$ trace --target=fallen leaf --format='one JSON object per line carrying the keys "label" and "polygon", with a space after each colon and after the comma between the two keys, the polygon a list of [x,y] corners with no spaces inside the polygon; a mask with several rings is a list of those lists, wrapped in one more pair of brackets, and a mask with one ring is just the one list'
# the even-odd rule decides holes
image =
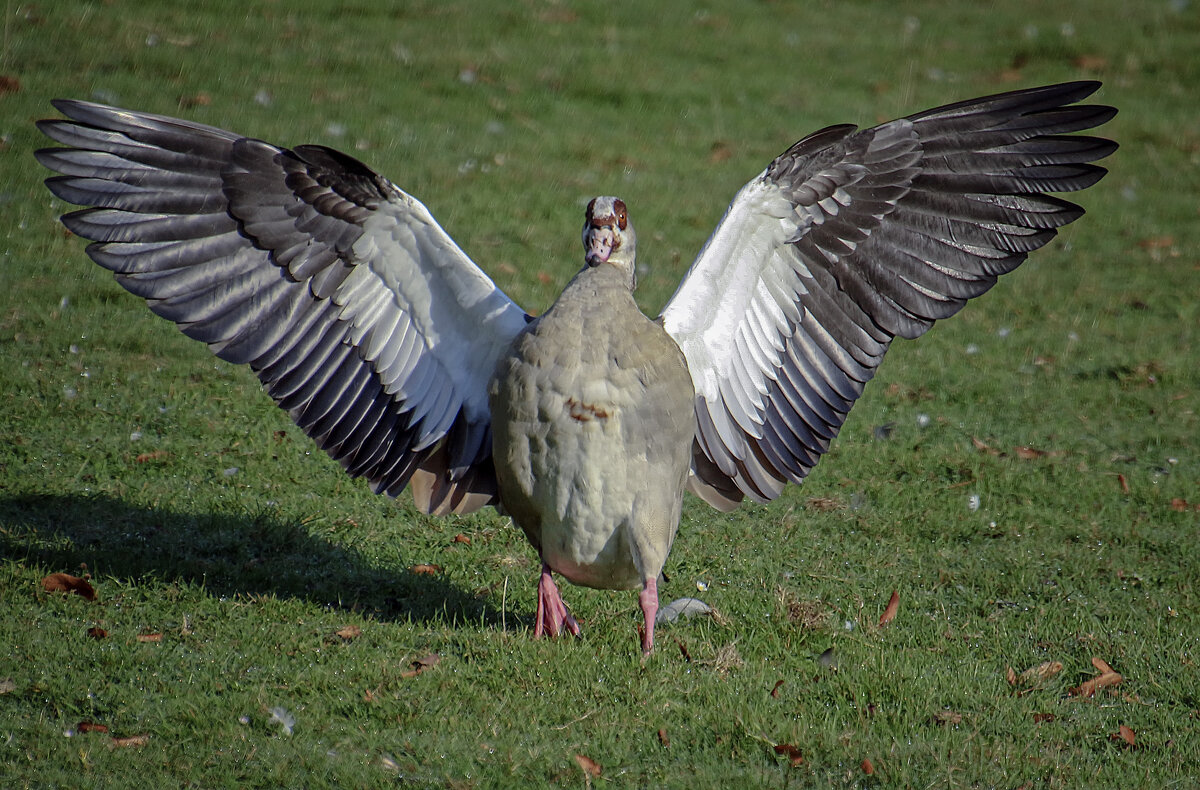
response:
{"label": "fallen leaf", "polygon": [[1125,725],[1120,725],[1118,733],[1115,733],[1109,737],[1114,740],[1122,740],[1130,746],[1136,746],[1136,734],[1132,729]]}
{"label": "fallen leaf", "polygon": [[1019,675],[1018,680],[1020,683],[1026,685],[1049,679],[1058,673],[1063,669],[1063,663],[1055,661],[1048,661],[1025,670]]}
{"label": "fallen leaf", "polygon": [[349,625],[336,631],[335,635],[345,640],[351,640],[361,635],[362,631],[361,627],[354,625]]}
{"label": "fallen leaf", "polygon": [[872,763],[869,759],[864,758],[860,763],[860,767],[864,774],[868,775],[872,775],[876,772]]}
{"label": "fallen leaf", "polygon": [[573,757],[587,778],[599,778],[602,774],[602,770],[600,765],[590,758],[581,754],[577,754]]}
{"label": "fallen leaf", "polygon": [[797,746],[790,744],[778,744],[773,747],[776,754],[779,754],[787,757],[792,767],[799,767],[804,761],[801,751]]}
{"label": "fallen leaf", "polygon": [[1126,494],[1130,494],[1131,490],[1126,477],[1122,474],[1118,474],[1117,477],[1122,493]]}
{"label": "fallen leaf", "polygon": [[1078,68],[1088,70],[1104,70],[1108,65],[1108,58],[1102,55],[1094,54],[1082,54],[1073,59],[1073,64]]}
{"label": "fallen leaf", "polygon": [[779,679],[774,685],[773,689],[771,690],[770,695],[773,698],[778,698],[780,688],[784,685],[784,679]]}
{"label": "fallen leaf", "polygon": [[1093,657],[1091,660],[1092,665],[1102,674],[1114,673],[1115,671],[1106,661],[1098,657]]}
{"label": "fallen leaf", "polygon": [[163,637],[163,633],[149,633],[147,634],[141,634],[137,635],[136,640],[139,642],[152,643],[161,642]]}
{"label": "fallen leaf", "polygon": [[931,718],[932,722],[939,725],[955,725],[960,724],[963,718],[962,714],[948,710],[944,710],[936,712]]}
{"label": "fallen leaf", "polygon": [[420,575],[435,575],[441,572],[443,568],[439,565],[433,564],[418,564],[409,569],[413,574]]}
{"label": "fallen leaf", "polygon": [[1187,499],[1177,497],[1172,499],[1170,503],[1172,510],[1179,512],[1186,512],[1193,509],[1199,511],[1200,511],[1200,503],[1192,505]]}
{"label": "fallen leaf", "polygon": [[806,500],[806,507],[819,512],[828,512],[841,510],[845,508],[845,504],[836,499],[827,497],[813,497]]}
{"label": "fallen leaf", "polygon": [[139,747],[145,745],[151,737],[147,734],[124,737],[113,737],[111,740],[111,746],[118,748],[133,747]]}
{"label": "fallen leaf", "polygon": [[1065,451],[1051,451],[1043,450],[1027,446],[1019,446],[1014,448],[1017,457],[1023,460],[1032,460],[1045,457],[1055,457],[1063,455]]}
{"label": "fallen leaf", "polygon": [[181,96],[179,99],[179,105],[184,108],[193,108],[199,106],[209,106],[212,102],[211,95],[206,92],[200,92],[190,96]]}
{"label": "fallen leaf", "polygon": [[46,592],[73,592],[90,601],[96,600],[96,594],[94,589],[87,580],[64,573],[53,573],[42,579],[42,586]]}
{"label": "fallen leaf", "polygon": [[1017,675],[1010,665],[1009,667],[1006,668],[1006,680],[1010,686],[1015,685],[1017,681]]}
{"label": "fallen leaf", "polygon": [[0,96],[21,92],[21,85],[19,79],[9,75],[0,75]]}
{"label": "fallen leaf", "polygon": [[1143,239],[1138,242],[1138,246],[1144,249],[1151,250],[1169,248],[1175,245],[1175,241],[1174,236],[1167,236],[1151,237]]}
{"label": "fallen leaf", "polygon": [[898,610],[899,600],[898,591],[894,590],[884,611],[879,620],[879,627],[883,627],[890,623],[895,617]]}
{"label": "fallen leaf", "polygon": [[676,637],[676,642],[680,650],[683,657],[686,661],[690,663],[692,659],[688,650],[684,642]]}
{"label": "fallen leaf", "polygon": [[661,745],[665,748],[670,748],[670,740],[665,728],[660,728],[657,733],[658,739]]}
{"label": "fallen leaf", "polygon": [[718,141],[713,143],[710,148],[709,163],[716,164],[729,160],[733,155],[733,150],[730,144],[724,141]]}
{"label": "fallen leaf", "polygon": [[541,284],[546,285],[550,285],[553,281],[553,277],[549,274],[543,271],[541,271],[536,274],[536,278]]}
{"label": "fallen leaf", "polygon": [[1088,698],[1093,697],[1099,689],[1120,684],[1124,680],[1123,676],[1115,672],[1108,672],[1086,681],[1079,686],[1068,690],[1068,694],[1072,696],[1078,696]]}
{"label": "fallen leaf", "polygon": [[10,678],[5,678],[0,681],[0,694],[6,694],[15,691],[16,685],[14,681]]}
{"label": "fallen leaf", "polygon": [[459,533],[453,538],[453,542],[467,545],[471,545],[471,539],[467,536],[461,533]]}
{"label": "fallen leaf", "polygon": [[140,454],[135,457],[135,463],[146,463],[150,461],[163,459],[167,458],[169,454],[165,451],[161,450],[154,451]]}
{"label": "fallen leaf", "polygon": [[440,654],[433,653],[419,659],[413,660],[411,663],[412,669],[401,673],[401,678],[408,678],[415,677],[430,668],[436,665],[440,660]]}
{"label": "fallen leaf", "polygon": [[88,629],[87,634],[90,637],[94,639],[105,639],[108,635],[106,630],[98,626],[94,626]]}
{"label": "fallen leaf", "polygon": [[102,724],[98,724],[88,721],[82,721],[77,724],[75,730],[79,733],[86,733],[91,732],[108,733],[108,727]]}
{"label": "fallen leaf", "polygon": [[1035,713],[1033,717],[1034,724],[1038,724],[1044,722],[1050,722],[1054,721],[1056,717],[1055,714],[1049,713]]}
{"label": "fallen leaf", "polygon": [[987,454],[999,457],[1005,455],[1002,451],[989,445],[976,437],[970,436],[971,440],[976,449],[986,452]]}

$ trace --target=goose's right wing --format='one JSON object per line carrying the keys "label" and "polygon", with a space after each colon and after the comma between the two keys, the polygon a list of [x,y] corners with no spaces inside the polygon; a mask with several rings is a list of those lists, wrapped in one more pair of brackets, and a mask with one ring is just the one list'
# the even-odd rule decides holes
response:
{"label": "goose's right wing", "polygon": [[456,245],[420,203],[353,158],[322,146],[300,146],[289,150],[212,127],[84,102],[59,100],[53,104],[68,118],[40,122],[39,129],[64,147],[37,151],[39,162],[62,175],[47,179],[48,188],[63,200],[89,207],[63,216],[66,227],[92,242],[87,252],[100,265],[114,272],[119,283],[226,361],[249,364],[278,405],[352,475],[366,477],[376,491],[396,495],[412,480],[417,504],[427,512],[467,512],[495,500],[486,386],[496,361],[528,319]]}

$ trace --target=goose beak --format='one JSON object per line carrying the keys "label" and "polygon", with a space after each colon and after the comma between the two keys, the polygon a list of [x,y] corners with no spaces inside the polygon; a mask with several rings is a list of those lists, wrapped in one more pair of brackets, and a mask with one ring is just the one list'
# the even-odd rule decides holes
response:
{"label": "goose beak", "polygon": [[611,225],[597,226],[593,225],[588,228],[585,240],[585,260],[589,265],[594,266],[608,261],[612,253],[619,243],[616,231]]}

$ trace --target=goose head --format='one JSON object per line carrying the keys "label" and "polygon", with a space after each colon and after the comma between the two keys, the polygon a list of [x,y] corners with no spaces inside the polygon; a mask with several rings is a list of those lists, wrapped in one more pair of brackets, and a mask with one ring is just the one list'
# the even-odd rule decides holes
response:
{"label": "goose head", "polygon": [[627,213],[626,205],[621,199],[609,196],[593,198],[588,204],[582,234],[586,267],[590,268],[606,264],[616,266],[628,279],[631,289],[636,286],[635,261],[636,253],[636,233]]}

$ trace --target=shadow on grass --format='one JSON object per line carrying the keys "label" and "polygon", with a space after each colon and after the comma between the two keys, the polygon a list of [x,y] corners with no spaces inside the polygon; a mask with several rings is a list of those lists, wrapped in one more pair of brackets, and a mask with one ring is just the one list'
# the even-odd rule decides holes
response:
{"label": "shadow on grass", "polygon": [[213,596],[264,595],[299,598],[331,607],[369,613],[386,620],[440,621],[450,625],[467,622],[499,626],[500,614],[476,596],[434,576],[377,567],[359,553],[309,535],[303,528],[272,513],[253,514],[189,513],[140,508],[107,496],[18,495],[0,499],[0,556],[73,573],[83,564],[98,577],[112,577],[131,582],[152,578],[200,584]]}

